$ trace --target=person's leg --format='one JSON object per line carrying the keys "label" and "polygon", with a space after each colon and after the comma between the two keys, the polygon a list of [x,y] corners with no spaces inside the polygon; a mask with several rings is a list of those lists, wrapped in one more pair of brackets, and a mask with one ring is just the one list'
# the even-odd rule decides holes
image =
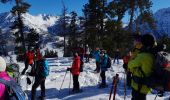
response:
{"label": "person's leg", "polygon": [[132,99],[130,100],[146,100],[146,94],[139,93],[139,92],[133,89],[132,90]]}
{"label": "person's leg", "polygon": [[37,78],[35,78],[35,81],[32,87],[31,94],[31,100],[37,100],[35,99],[36,95],[36,90],[37,88],[40,84],[40,80]]}
{"label": "person's leg", "polygon": [[76,77],[77,76],[73,75],[73,90],[71,91],[75,91],[76,85]]}
{"label": "person's leg", "polygon": [[98,62],[96,62],[97,66],[97,70],[95,71],[100,72],[100,63]]}
{"label": "person's leg", "polygon": [[105,71],[101,71],[101,74],[100,75],[102,79],[102,85],[105,86],[106,84],[106,82]]}
{"label": "person's leg", "polygon": [[75,75],[75,89],[78,90],[80,89],[79,84],[79,83],[78,79],[79,75]]}
{"label": "person's leg", "polygon": [[28,68],[28,61],[25,61],[25,67],[21,73],[23,76]]}
{"label": "person's leg", "polygon": [[45,79],[47,78],[42,78],[41,81],[41,97],[44,98],[45,96]]}

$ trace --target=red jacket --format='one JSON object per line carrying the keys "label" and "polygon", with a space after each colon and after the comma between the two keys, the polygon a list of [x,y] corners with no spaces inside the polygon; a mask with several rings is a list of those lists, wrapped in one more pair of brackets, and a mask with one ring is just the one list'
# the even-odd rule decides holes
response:
{"label": "red jacket", "polygon": [[124,56],[123,59],[124,64],[128,64],[129,59],[130,61],[130,56]]}
{"label": "red jacket", "polygon": [[71,73],[74,75],[79,75],[80,73],[80,57],[78,56],[74,58],[73,59],[73,63],[71,69]]}
{"label": "red jacket", "polygon": [[41,52],[40,54],[40,49],[37,49],[37,57],[38,61],[41,60],[42,60],[42,57],[43,59]]}
{"label": "red jacket", "polygon": [[26,59],[28,60],[28,64],[33,64],[34,57],[34,53],[30,51],[29,50],[26,54]]}

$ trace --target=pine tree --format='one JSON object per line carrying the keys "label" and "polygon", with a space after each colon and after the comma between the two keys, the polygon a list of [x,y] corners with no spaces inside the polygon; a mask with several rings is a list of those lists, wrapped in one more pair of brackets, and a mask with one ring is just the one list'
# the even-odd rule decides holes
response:
{"label": "pine tree", "polygon": [[14,24],[11,28],[15,31],[14,33],[16,46],[15,48],[17,52],[16,53],[18,54],[17,59],[20,60],[25,60],[22,58],[26,51],[25,42],[24,34],[25,34],[23,30],[24,26],[22,19],[22,15],[21,17],[22,14],[27,12],[29,7],[31,6],[27,3],[25,2],[24,2],[21,0],[15,0],[16,4],[17,5],[13,7],[11,11],[16,17],[17,15],[16,21],[15,19]]}
{"label": "pine tree", "polygon": [[39,35],[36,31],[35,29],[30,29],[30,33],[27,34],[26,41],[28,46],[30,47],[34,47],[39,46]]}
{"label": "pine tree", "polygon": [[[152,1],[150,0],[128,0],[127,2],[129,10],[130,17],[129,28],[129,32],[130,32],[134,31],[132,30],[134,19],[135,16],[138,16],[140,15],[141,17],[136,20],[136,31],[140,31],[139,28],[139,23],[142,22],[142,23],[144,22],[148,23],[151,28],[155,28],[154,22],[151,10],[150,9],[152,5]],[[135,15],[135,11],[136,12],[140,14],[138,15]]]}
{"label": "pine tree", "polygon": [[68,40],[69,46],[67,47],[72,48],[73,48],[77,46],[78,40],[77,42],[78,34],[77,29],[78,31],[76,23],[77,19],[77,13],[73,11],[72,13],[71,11],[71,21],[69,27],[69,34],[70,32],[69,37],[69,42]]}
{"label": "pine tree", "polygon": [[61,18],[60,23],[62,30],[61,34],[62,34],[63,37],[64,35],[64,55],[62,56],[66,56],[66,36],[68,32],[67,33],[68,25],[68,17],[66,16],[67,12],[67,9],[65,5],[63,0],[62,1],[62,5],[63,5]]}
{"label": "pine tree", "polygon": [[5,36],[4,32],[3,34],[1,27],[0,30],[0,55],[4,55],[7,56],[7,52],[6,47],[7,42]]}

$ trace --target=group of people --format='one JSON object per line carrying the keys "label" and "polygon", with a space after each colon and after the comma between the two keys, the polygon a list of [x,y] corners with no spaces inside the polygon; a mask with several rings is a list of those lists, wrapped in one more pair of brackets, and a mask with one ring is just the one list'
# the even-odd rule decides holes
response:
{"label": "group of people", "polygon": [[[135,80],[137,79],[141,80],[139,79],[144,76],[143,75],[147,76],[151,75],[153,67],[154,61],[154,56],[152,52],[152,50],[155,44],[155,40],[153,36],[149,34],[144,34],[146,35],[138,36],[134,36],[134,49],[128,52],[126,56],[122,58],[124,62],[123,67],[125,70],[127,74],[127,85],[132,88],[132,100],[146,100],[146,96],[151,90],[152,89],[144,84],[140,84]],[[45,83],[46,75],[44,75],[40,74],[41,70],[39,70],[42,65],[41,61],[46,66],[48,66],[48,62],[43,57],[40,52],[40,49],[38,48],[34,51],[30,48],[28,48],[28,50],[26,54],[25,67],[22,73],[24,75],[29,65],[33,68],[32,69],[30,73],[27,74],[34,76],[35,76],[35,81],[32,87],[31,96],[31,100],[35,100],[36,94],[36,89],[40,84],[41,86],[41,99],[44,100],[45,96]],[[94,71],[98,73],[100,72],[100,76],[102,80],[100,86],[99,84],[99,88],[104,88],[107,86],[105,73],[109,67],[108,66],[108,61],[109,57],[106,50],[101,50],[100,48],[96,48],[95,53],[94,51],[93,55],[96,61],[96,68]],[[71,67],[66,70],[71,72],[73,76],[73,92],[78,92],[80,91],[80,87],[78,79],[79,77],[81,64],[83,60],[84,55],[82,52],[86,52],[85,51],[81,51],[81,52],[74,52],[73,55],[73,62]],[[6,67],[6,63],[4,59],[0,56],[0,78],[7,80],[11,79],[9,77],[5,71]],[[5,91],[5,87],[4,85],[0,83],[0,91],[1,89],[0,96],[0,100],[4,100],[5,96],[4,95]],[[91,51],[87,50],[86,49],[87,54],[89,55]],[[88,55],[86,60],[88,62],[89,60]],[[85,49],[89,48],[87,44]],[[117,52],[118,54],[118,49]]]}
{"label": "group of people", "polygon": [[[31,48],[33,47],[28,47],[28,50],[25,55],[25,67],[22,72],[21,74],[24,75],[29,66],[31,66],[31,72],[27,72],[26,75],[32,76],[35,77],[35,80],[32,86],[31,95],[31,100],[36,100],[36,90],[39,85],[40,85],[41,89],[41,96],[39,97],[41,100],[45,100],[45,83],[46,77],[47,77],[49,72],[47,71],[49,71],[48,64],[47,60],[44,58],[40,51],[39,47]],[[46,71],[48,72],[45,72]]]}

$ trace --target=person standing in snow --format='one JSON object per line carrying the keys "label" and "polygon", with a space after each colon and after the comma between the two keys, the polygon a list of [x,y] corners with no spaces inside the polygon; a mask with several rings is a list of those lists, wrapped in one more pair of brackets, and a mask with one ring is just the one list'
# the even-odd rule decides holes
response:
{"label": "person standing in snow", "polygon": [[22,72],[21,74],[24,75],[26,71],[27,70],[29,65],[30,65],[32,69],[33,65],[34,59],[34,54],[33,49],[32,51],[30,47],[28,47],[28,52],[27,50],[25,57],[26,55],[25,60],[25,67]]}
{"label": "person standing in snow", "polygon": [[42,58],[37,61],[37,65],[35,71],[35,81],[32,87],[31,94],[31,100],[37,100],[35,99],[36,97],[36,90],[39,85],[40,85],[41,89],[41,96],[39,97],[41,100],[45,100],[45,82],[46,78],[49,74],[49,68],[48,63],[46,59],[42,57]]}
{"label": "person standing in snow", "polygon": [[[9,76],[8,75],[6,71],[5,72],[6,68],[6,63],[4,59],[0,56],[0,78],[8,81],[12,78]],[[0,100],[7,100],[7,97],[5,97],[6,93],[5,95],[6,91],[6,86],[4,84],[0,83]]]}
{"label": "person standing in snow", "polygon": [[106,73],[108,66],[107,68],[107,63],[109,62],[107,62],[109,58],[108,59],[108,54],[107,56],[106,50],[102,50],[100,54],[100,67],[101,71],[100,75],[102,80],[102,82],[99,86],[99,88],[103,88],[106,87],[106,80],[105,71]]}
{"label": "person standing in snow", "polygon": [[71,68],[67,68],[67,71],[70,71],[72,73],[73,77],[73,88],[72,92],[79,92],[80,90],[79,81],[78,80],[80,72],[80,62],[81,64],[80,57],[79,58],[78,53],[74,53],[73,56],[74,56],[72,66]]}
{"label": "person standing in snow", "polygon": [[86,62],[90,62],[89,61],[90,49],[88,45],[88,43],[85,48],[85,51],[86,55],[85,53],[86,61]]}
{"label": "person standing in snow", "polygon": [[153,71],[154,57],[154,56],[151,51],[152,51],[155,41],[153,36],[149,34],[146,34],[141,37],[141,39],[142,47],[140,51],[135,58],[129,61],[128,64],[128,69],[132,74],[132,79],[131,83],[132,91],[132,100],[146,100],[146,96],[151,90],[152,89],[147,86],[143,84],[139,83],[140,82],[142,77],[145,76],[146,76],[146,77],[151,75]]}
{"label": "person standing in snow", "polygon": [[116,49],[115,53],[114,54],[114,64],[117,59],[117,64],[119,64],[120,53],[119,49]]}
{"label": "person standing in snow", "polygon": [[94,71],[98,73],[100,72],[100,50],[97,46],[96,50],[93,55],[96,61],[96,69]]}

